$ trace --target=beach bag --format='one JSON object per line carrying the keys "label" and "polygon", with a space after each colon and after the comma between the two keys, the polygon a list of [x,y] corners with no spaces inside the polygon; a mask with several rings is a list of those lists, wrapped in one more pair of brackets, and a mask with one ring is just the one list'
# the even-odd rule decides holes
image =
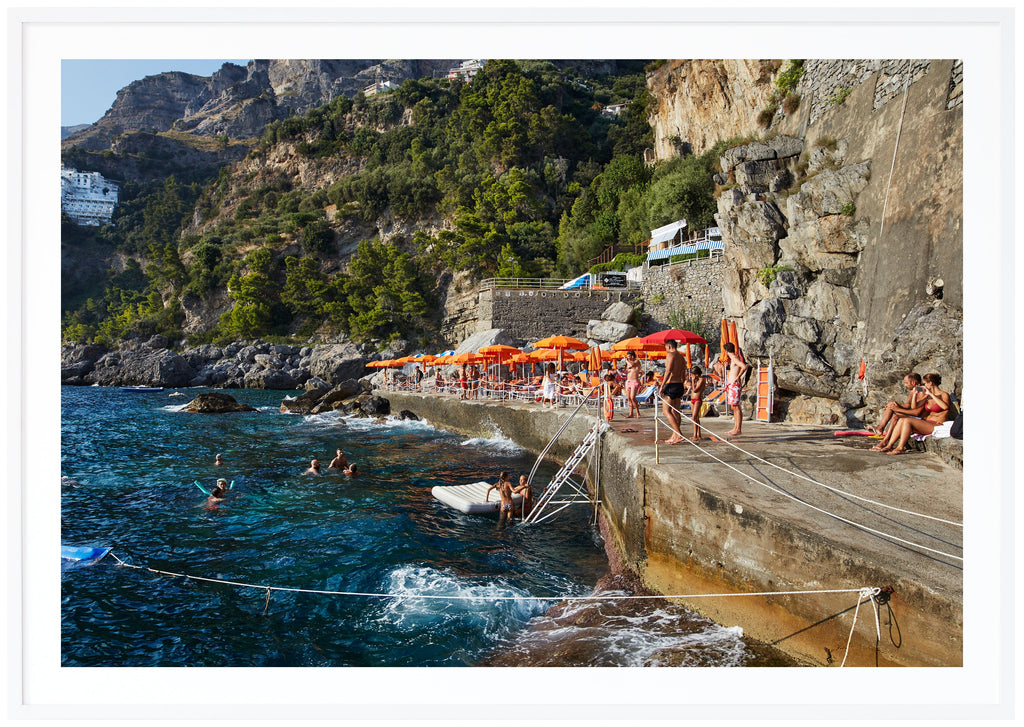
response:
{"label": "beach bag", "polygon": [[961,440],[963,439],[962,426],[962,420],[963,416],[962,411],[956,417],[950,430],[950,437]]}

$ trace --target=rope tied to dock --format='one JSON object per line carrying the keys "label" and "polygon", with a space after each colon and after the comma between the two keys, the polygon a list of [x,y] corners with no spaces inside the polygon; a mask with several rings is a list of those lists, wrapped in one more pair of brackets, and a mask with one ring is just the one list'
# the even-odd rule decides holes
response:
{"label": "rope tied to dock", "polygon": [[876,646],[881,640],[880,627],[877,604],[875,599],[881,592],[881,588],[862,588],[859,593],[854,613],[853,620],[844,655],[840,668],[844,667],[850,650],[850,646],[855,629],[860,606],[867,598],[875,606],[874,610],[876,631]]}

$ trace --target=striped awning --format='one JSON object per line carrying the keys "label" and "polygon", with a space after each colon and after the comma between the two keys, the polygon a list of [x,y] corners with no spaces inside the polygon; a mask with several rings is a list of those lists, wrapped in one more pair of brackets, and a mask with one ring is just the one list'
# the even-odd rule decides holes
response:
{"label": "striped awning", "polygon": [[711,240],[698,243],[678,246],[658,251],[650,252],[647,257],[647,262],[657,261],[679,255],[693,254],[699,251],[709,251],[723,248],[723,242],[720,240]]}
{"label": "striped awning", "polygon": [[650,245],[652,246],[672,239],[676,236],[680,229],[684,228],[687,224],[686,220],[679,220],[651,231]]}

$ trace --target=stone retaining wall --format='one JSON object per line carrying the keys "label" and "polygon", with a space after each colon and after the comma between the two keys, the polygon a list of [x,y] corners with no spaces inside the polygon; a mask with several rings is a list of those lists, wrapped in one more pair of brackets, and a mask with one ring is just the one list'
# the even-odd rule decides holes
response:
{"label": "stone retaining wall", "polygon": [[513,288],[498,288],[479,291],[477,330],[503,329],[512,337],[529,341],[557,334],[567,335],[586,340],[588,321],[601,318],[603,312],[615,302],[624,302],[635,307],[639,305],[640,291],[604,290],[544,290]]}
{"label": "stone retaining wall", "polygon": [[[873,74],[879,73],[875,84],[873,109],[877,109],[903,92],[904,87],[917,81],[930,71],[932,64],[931,60],[827,60],[811,59],[804,62],[804,72],[797,88],[803,103],[811,103],[810,123],[817,121],[824,113],[835,105],[835,100],[844,90],[853,88],[871,80]],[[962,88],[962,68],[961,64],[960,81],[957,85]]]}
{"label": "stone retaining wall", "polygon": [[718,347],[720,336],[720,321],[725,316],[722,294],[726,264],[720,258],[714,261],[704,260],[670,266],[657,266],[644,270],[641,290],[645,313],[659,329],[669,326],[681,327],[699,334],[708,340],[714,350]]}

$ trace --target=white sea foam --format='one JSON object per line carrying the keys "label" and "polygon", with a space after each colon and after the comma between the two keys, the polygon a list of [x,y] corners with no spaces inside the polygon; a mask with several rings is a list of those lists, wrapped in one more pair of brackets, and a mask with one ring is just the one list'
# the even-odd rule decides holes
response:
{"label": "white sea foam", "polygon": [[[473,622],[474,626],[490,636],[499,638],[514,627],[519,627],[532,617],[543,612],[546,602],[531,598],[529,594],[500,580],[473,580],[432,566],[400,566],[392,571],[383,585],[388,593],[405,597],[392,600],[387,604],[383,617],[390,625],[400,630],[420,631],[425,623],[442,623],[456,619]],[[435,598],[443,595],[450,598]]]}
{"label": "white sea foam", "polygon": [[357,431],[379,431],[383,430],[396,431],[429,432],[436,432],[438,429],[425,420],[401,419],[395,416],[390,416],[380,419],[350,415],[344,418],[346,425]]}
{"label": "white sea foam", "polygon": [[[601,655],[601,666],[649,667],[654,666],[743,666],[749,654],[742,639],[743,632],[741,627],[724,627],[694,616],[679,608],[652,606],[649,611],[641,605],[626,612],[613,605],[603,609],[599,602],[580,601],[568,604],[555,616],[540,616],[531,622],[533,647],[539,643],[588,645],[590,652]],[[609,592],[602,595],[625,595],[618,592]]]}
{"label": "white sea foam", "polygon": [[164,411],[173,412],[179,412],[185,408],[188,404],[187,401],[186,403],[176,404],[168,404],[160,408]]}
{"label": "white sea foam", "polygon": [[496,430],[491,437],[479,437],[468,439],[460,443],[462,447],[465,446],[495,450],[508,454],[514,454],[522,451],[522,447],[512,440],[504,435],[500,430]]}

